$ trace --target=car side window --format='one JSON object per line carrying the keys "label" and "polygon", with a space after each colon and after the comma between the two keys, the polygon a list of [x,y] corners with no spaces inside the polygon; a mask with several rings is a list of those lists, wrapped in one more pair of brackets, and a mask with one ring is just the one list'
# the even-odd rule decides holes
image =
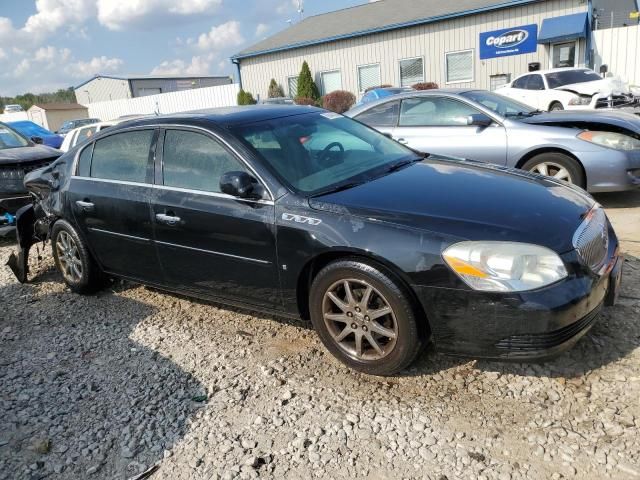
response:
{"label": "car side window", "polygon": [[367,125],[379,127],[384,126],[396,126],[397,123],[400,101],[391,101],[371,108],[355,117],[355,119]]}
{"label": "car side window", "polygon": [[205,134],[184,130],[166,130],[163,149],[163,184],[167,186],[219,193],[220,189],[219,185],[220,177],[225,173],[232,171],[247,171],[246,167],[218,141]]}
{"label": "car side window", "polygon": [[86,177],[90,177],[91,161],[92,154],[93,148],[93,144],[90,144],[83,149],[80,154],[78,158],[77,169],[76,176]]}
{"label": "car side window", "polygon": [[543,90],[545,89],[544,84],[544,82],[541,75],[530,75],[529,78],[526,88],[529,90]]}
{"label": "car side window", "polygon": [[410,98],[402,101],[399,126],[409,127],[414,126],[467,126],[467,116],[480,113],[475,109],[459,101],[447,98],[435,97]]}
{"label": "car side window", "polygon": [[97,127],[93,126],[89,127],[86,127],[79,130],[76,137],[76,144],[82,143],[83,142],[88,139],[94,134],[96,133],[97,129]]}
{"label": "car side window", "polygon": [[145,183],[150,176],[151,166],[149,159],[154,134],[154,130],[137,130],[119,133],[97,140],[94,145],[90,177],[96,178]]}
{"label": "car side window", "polygon": [[531,75],[526,75],[524,76],[519,78],[514,81],[512,85],[512,88],[522,89],[526,89],[527,88],[527,84]]}

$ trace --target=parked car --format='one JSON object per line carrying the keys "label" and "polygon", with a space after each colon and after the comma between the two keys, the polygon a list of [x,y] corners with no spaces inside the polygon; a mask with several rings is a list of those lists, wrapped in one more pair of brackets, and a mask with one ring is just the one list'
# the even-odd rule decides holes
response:
{"label": "parked car", "polygon": [[61,145],[60,150],[66,152],[75,146],[90,138],[101,130],[111,127],[120,122],[116,121],[108,121],[106,122],[102,122],[92,123],[88,125],[73,129],[66,134]]}
{"label": "parked car", "polygon": [[258,102],[259,104],[274,105],[295,105],[295,103],[293,99],[288,97],[277,97],[273,98],[266,98],[262,99]]}
{"label": "parked car", "polygon": [[548,70],[532,72],[520,76],[511,82],[498,88],[497,92],[540,110],[547,111],[575,109],[592,109],[622,107],[628,107],[638,104],[638,100],[619,77],[602,77],[597,73],[587,68],[558,68]]}
{"label": "parked car", "polygon": [[22,106],[18,104],[8,104],[10,105],[5,105],[3,111],[4,114],[20,112],[23,112],[24,110]]}
{"label": "parked car", "polygon": [[344,114],[375,128],[414,149],[423,152],[464,157],[468,159],[523,169],[529,172],[547,175],[579,186],[591,192],[618,191],[633,189],[640,185],[640,119],[633,114],[611,111],[574,111],[542,113],[514,100],[495,93],[481,90],[450,89],[415,92],[391,97],[354,108]]}
{"label": "parked car", "polygon": [[413,91],[413,89],[409,87],[383,87],[370,90],[365,93],[360,100],[357,105],[361,105],[390,96],[402,93]]}
{"label": "parked car", "polygon": [[23,182],[26,173],[49,164],[59,157],[61,152],[52,148],[34,143],[33,141],[22,135],[4,123],[0,123],[0,216],[7,213],[15,214],[18,209],[31,202],[31,198]]}
{"label": "parked car", "polygon": [[[10,266],[23,282],[31,243],[50,237],[57,267],[69,288],[81,294],[101,288],[103,275],[121,277],[182,294],[309,319],[328,350],[350,367],[372,374],[390,375],[410,365],[430,337],[441,352],[522,360],[554,354],[574,344],[593,324],[603,304],[612,304],[619,289],[621,261],[615,234],[602,208],[584,191],[549,178],[483,164],[424,156],[347,117],[311,107],[285,106],[257,106],[138,120],[103,131],[53,164],[29,175],[24,182],[37,200],[37,207],[26,207],[18,217],[20,253],[11,257]],[[316,134],[325,139],[321,144],[310,142]]]}
{"label": "parked car", "polygon": [[65,121],[60,128],[57,133],[64,136],[70,131],[81,126],[87,125],[100,122],[100,120],[96,118],[86,118],[82,119],[78,119]]}
{"label": "parked car", "polygon": [[7,122],[7,124],[20,133],[37,143],[41,143],[47,146],[58,149],[61,145],[64,138],[31,121],[25,120],[26,121]]}

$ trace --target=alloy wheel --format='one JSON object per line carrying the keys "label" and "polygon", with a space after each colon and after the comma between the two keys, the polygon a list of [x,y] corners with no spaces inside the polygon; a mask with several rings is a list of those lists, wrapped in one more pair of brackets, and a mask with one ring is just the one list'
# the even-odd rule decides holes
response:
{"label": "alloy wheel", "polygon": [[338,347],[351,357],[357,360],[373,361],[384,358],[394,349],[398,335],[398,324],[392,308],[381,292],[364,280],[354,279],[345,279],[336,282],[328,288],[324,295],[322,308],[324,322],[332,338]]}
{"label": "alloy wheel", "polygon": [[74,239],[65,231],[60,231],[56,241],[56,245],[57,255],[61,271],[65,280],[75,283],[80,281],[82,277],[83,266],[78,247]]}
{"label": "alloy wheel", "polygon": [[573,184],[572,178],[570,172],[566,168],[561,165],[557,163],[551,162],[541,162],[533,167],[530,171],[531,173],[535,173],[547,176],[568,182]]}

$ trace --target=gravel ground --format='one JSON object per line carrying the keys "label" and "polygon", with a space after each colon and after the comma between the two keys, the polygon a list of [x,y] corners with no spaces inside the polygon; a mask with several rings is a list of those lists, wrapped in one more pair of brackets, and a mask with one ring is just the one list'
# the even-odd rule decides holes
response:
{"label": "gravel ground", "polygon": [[[189,300],[120,281],[92,298],[73,295],[63,285],[46,250],[41,261],[34,258],[31,285],[18,285],[6,267],[0,267],[0,479],[63,478],[129,478],[155,464],[160,466],[151,479],[312,478],[405,478],[452,479],[640,478],[640,266],[637,230],[629,231],[623,293],[619,305],[604,311],[595,327],[569,353],[544,364],[510,364],[450,358],[427,351],[413,368],[398,377],[383,379],[351,372],[327,354],[307,324]],[[0,265],[4,265],[13,246],[7,241],[0,243]],[[639,207],[619,215],[624,224],[640,218]]]}

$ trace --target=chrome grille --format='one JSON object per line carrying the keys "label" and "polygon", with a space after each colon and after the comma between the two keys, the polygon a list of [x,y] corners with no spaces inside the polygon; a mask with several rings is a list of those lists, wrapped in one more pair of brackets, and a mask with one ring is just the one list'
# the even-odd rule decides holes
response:
{"label": "chrome grille", "polygon": [[595,206],[587,215],[585,219],[575,232],[573,239],[573,245],[584,264],[588,266],[592,271],[597,273],[605,263],[608,249],[608,228],[606,215],[601,207]]}

